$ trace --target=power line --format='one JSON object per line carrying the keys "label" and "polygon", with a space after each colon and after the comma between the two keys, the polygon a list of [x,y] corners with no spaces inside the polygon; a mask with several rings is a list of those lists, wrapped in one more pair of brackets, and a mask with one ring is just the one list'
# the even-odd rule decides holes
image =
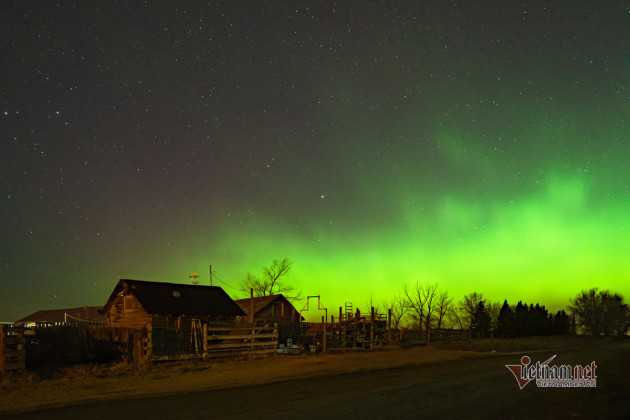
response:
{"label": "power line", "polygon": [[73,320],[74,320],[87,323],[94,323],[99,321],[97,321],[90,320],[79,318],[80,317],[75,317],[67,313],[64,313],[64,315],[66,319],[69,318]]}
{"label": "power line", "polygon": [[212,274],[214,279],[216,279],[223,284],[228,287],[236,291],[238,291],[239,290],[235,288],[221,279],[218,275],[217,277],[216,271],[212,271],[214,272]]}

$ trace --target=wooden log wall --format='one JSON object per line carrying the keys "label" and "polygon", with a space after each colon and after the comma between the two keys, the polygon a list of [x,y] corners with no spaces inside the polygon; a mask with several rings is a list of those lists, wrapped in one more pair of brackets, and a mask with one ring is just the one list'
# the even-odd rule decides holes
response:
{"label": "wooden log wall", "polygon": [[152,317],[142,306],[140,302],[136,299],[134,295],[129,292],[124,292],[116,297],[109,309],[107,314],[108,320],[108,325],[111,327],[122,327],[140,329],[145,327],[153,321]]}
{"label": "wooden log wall", "polygon": [[6,325],[0,325],[0,371],[3,375],[5,371],[14,370],[21,370],[25,369],[26,356],[25,347],[26,338],[24,332],[24,328]]}

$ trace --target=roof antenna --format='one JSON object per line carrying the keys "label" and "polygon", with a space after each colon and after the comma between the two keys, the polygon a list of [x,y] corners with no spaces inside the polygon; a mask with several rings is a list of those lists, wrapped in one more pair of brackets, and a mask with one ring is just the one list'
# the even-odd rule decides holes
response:
{"label": "roof antenna", "polygon": [[199,281],[196,279],[200,277],[199,276],[196,272],[193,272],[191,276],[188,277],[191,279],[193,279],[192,282],[193,285],[198,285]]}

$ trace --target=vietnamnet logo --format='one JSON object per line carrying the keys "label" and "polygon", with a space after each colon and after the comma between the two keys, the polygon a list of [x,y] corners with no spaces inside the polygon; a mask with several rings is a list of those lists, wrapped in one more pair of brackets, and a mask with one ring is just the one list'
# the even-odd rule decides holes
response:
{"label": "vietnamnet logo", "polygon": [[565,387],[569,388],[580,387],[596,387],[596,370],[597,366],[594,361],[587,365],[582,366],[580,365],[573,366],[569,365],[554,365],[550,366],[549,363],[557,356],[555,355],[543,362],[539,361],[533,364],[530,357],[525,355],[521,359],[521,365],[505,365],[512,373],[516,379],[520,389],[523,389],[530,381],[535,380],[537,387]]}

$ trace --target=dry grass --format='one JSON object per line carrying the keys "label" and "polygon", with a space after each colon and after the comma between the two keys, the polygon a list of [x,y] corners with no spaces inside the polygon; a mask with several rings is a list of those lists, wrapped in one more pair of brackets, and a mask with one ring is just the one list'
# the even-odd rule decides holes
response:
{"label": "dry grass", "polygon": [[570,337],[535,337],[522,339],[474,340],[468,343],[455,343],[405,349],[394,348],[371,351],[361,351],[312,355],[286,356],[277,355],[237,360],[198,360],[156,363],[142,368],[122,363],[106,365],[81,365],[70,368],[44,371],[13,373],[0,388],[0,413],[15,412],[100,401],[163,395],[202,390],[242,386],[323,375],[337,374],[440,362],[458,359],[484,356],[491,352],[506,352],[543,349],[581,347],[605,343],[601,340]]}
{"label": "dry grass", "polygon": [[153,396],[210,389],[233,387],[280,381],[295,378],[305,378],[319,375],[347,373],[375,369],[381,369],[414,364],[431,363],[468,357],[464,352],[441,351],[433,348],[418,347],[406,350],[396,349],[311,355],[282,356],[278,355],[238,360],[198,360],[155,363],[143,368],[121,364],[105,366],[101,365],[84,365],[51,371],[14,373],[9,381],[0,387],[0,413],[14,412],[99,401]]}
{"label": "dry grass", "polygon": [[536,336],[534,337],[527,337],[474,340],[467,342],[440,343],[434,345],[437,349],[448,350],[454,350],[480,352],[497,352],[506,353],[528,351],[579,348],[610,344],[621,339],[617,337],[598,337],[576,336]]}

